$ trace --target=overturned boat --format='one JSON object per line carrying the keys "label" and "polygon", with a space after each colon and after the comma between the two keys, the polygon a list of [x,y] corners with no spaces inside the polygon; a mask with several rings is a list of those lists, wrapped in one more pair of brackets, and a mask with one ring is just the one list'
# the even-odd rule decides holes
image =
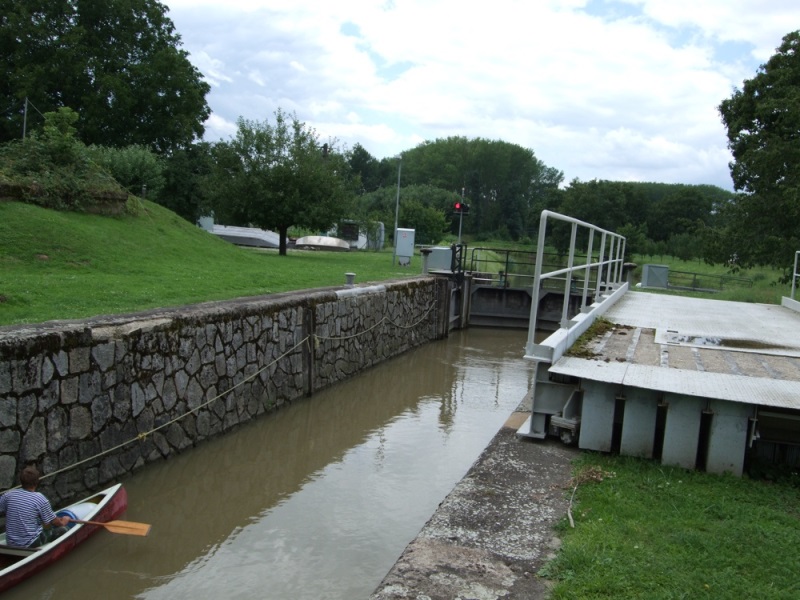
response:
{"label": "overturned boat", "polygon": [[350,246],[348,242],[339,238],[328,236],[322,236],[317,235],[313,236],[305,236],[297,239],[294,245],[296,249],[335,251],[350,251]]}

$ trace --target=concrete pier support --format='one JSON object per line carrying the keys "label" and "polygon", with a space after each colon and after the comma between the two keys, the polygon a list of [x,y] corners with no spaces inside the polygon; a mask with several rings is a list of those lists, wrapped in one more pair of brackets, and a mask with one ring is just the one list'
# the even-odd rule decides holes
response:
{"label": "concrete pier support", "polygon": [[579,448],[607,452],[611,451],[612,443],[615,408],[615,395],[612,387],[590,380],[585,380],[583,401],[582,420],[579,441]]}
{"label": "concrete pier support", "polygon": [[630,388],[625,391],[626,398],[625,402],[620,453],[626,455],[644,458],[652,458],[655,434],[656,419],[658,406],[658,395],[652,391],[636,388]]}
{"label": "concrete pier support", "polygon": [[753,409],[750,405],[711,400],[710,406],[713,413],[709,437],[708,452],[706,460],[706,471],[716,473],[728,472],[738,476],[742,476],[748,430],[749,418],[753,414]]}
{"label": "concrete pier support", "polygon": [[662,453],[662,463],[666,465],[694,469],[696,464],[700,427],[702,412],[706,404],[704,399],[690,396],[667,394],[665,399],[668,404],[668,408]]}

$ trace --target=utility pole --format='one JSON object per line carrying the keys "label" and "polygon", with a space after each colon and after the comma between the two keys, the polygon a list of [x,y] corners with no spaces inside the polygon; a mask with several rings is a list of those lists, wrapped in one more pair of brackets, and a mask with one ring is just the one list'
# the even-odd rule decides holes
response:
{"label": "utility pole", "polygon": [[458,244],[461,245],[461,237],[463,220],[463,216],[469,213],[469,205],[464,202],[464,198],[465,192],[464,188],[462,188],[461,200],[454,203],[453,207],[454,211],[459,217],[459,223]]}
{"label": "utility pole", "polygon": [[26,135],[27,121],[28,99],[27,95],[25,98],[24,107],[23,127],[23,131],[22,138],[25,139]]}
{"label": "utility pole", "polygon": [[392,265],[394,266],[396,261],[397,247],[398,218],[399,212],[400,184],[402,161],[402,153],[399,157],[398,170],[397,188],[396,203],[396,207],[394,229],[394,234],[393,241],[394,245]]}

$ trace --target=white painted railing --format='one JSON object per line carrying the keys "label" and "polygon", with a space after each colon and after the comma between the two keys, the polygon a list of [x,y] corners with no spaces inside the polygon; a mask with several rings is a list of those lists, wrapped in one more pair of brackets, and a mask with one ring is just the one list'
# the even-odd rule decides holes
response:
{"label": "white painted railing", "polygon": [[[625,237],[571,217],[545,210],[541,214],[537,247],[526,355],[532,358],[535,354],[535,336],[539,303],[539,292],[543,280],[564,278],[562,314],[560,326],[563,330],[570,327],[568,315],[570,300],[570,292],[576,291],[573,287],[573,274],[580,273],[583,278],[581,293],[581,310],[586,310],[590,283],[594,279],[595,283],[593,293],[595,299],[623,283],[624,273],[623,267],[626,241]],[[572,224],[567,267],[545,272],[542,267],[546,244],[548,221],[562,221]],[[576,247],[579,228],[588,230],[588,246],[582,259],[576,255]],[[599,246],[596,250],[594,246],[596,234],[600,235]]]}

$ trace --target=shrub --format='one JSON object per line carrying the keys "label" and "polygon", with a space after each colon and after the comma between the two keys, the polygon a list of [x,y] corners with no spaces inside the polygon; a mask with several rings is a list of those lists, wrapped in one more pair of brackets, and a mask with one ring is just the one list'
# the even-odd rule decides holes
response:
{"label": "shrub", "polygon": [[91,160],[86,146],[75,138],[73,125],[78,115],[66,107],[56,112],[46,113],[43,131],[35,133],[22,140],[15,140],[0,146],[0,197],[7,197],[53,209],[70,210],[85,210],[108,204],[122,204],[127,198],[127,194],[107,172]]}

